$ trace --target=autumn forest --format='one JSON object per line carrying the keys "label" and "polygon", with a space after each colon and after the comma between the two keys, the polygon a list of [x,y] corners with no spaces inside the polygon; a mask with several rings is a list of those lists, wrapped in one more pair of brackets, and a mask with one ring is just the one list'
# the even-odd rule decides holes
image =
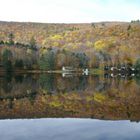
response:
{"label": "autumn forest", "polygon": [[133,71],[139,71],[140,67],[140,24],[139,19],[135,21],[127,22],[106,22],[86,24],[56,24],[34,23],[6,22],[0,22],[0,68],[2,72],[4,68],[6,71],[17,70],[42,70],[46,71],[51,70],[61,70],[63,66],[69,66],[78,69],[88,68],[94,72],[94,69],[107,70],[111,70],[111,66],[113,71],[117,71],[122,70],[122,68]]}

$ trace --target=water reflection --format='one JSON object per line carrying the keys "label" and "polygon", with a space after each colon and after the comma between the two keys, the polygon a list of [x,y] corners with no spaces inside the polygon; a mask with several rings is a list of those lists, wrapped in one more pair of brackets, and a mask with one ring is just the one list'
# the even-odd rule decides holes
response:
{"label": "water reflection", "polygon": [[5,75],[0,78],[0,99],[4,98],[6,99],[7,97],[7,99],[11,97],[12,98],[25,95],[25,94],[29,94],[29,93],[38,91],[39,87],[38,79],[33,77],[34,76],[28,75],[13,75],[10,73],[9,73]]}
{"label": "water reflection", "polygon": [[22,75],[16,75],[8,74],[0,77],[0,107],[1,111],[0,114],[0,118],[31,118],[54,117],[65,117],[92,118],[118,120],[122,119],[125,120],[140,121],[140,108],[139,110],[140,102],[140,79],[138,75],[134,77],[130,76],[120,77],[121,76],[113,77],[109,75],[95,75],[89,76],[75,75],[68,77],[61,77],[63,76],[58,74],[56,75],[52,74],[30,75],[26,74]]}
{"label": "water reflection", "polygon": [[40,88],[47,92],[56,93],[66,93],[66,92],[68,93],[74,91],[78,92],[83,91],[87,88],[88,84],[88,78],[84,76],[79,76],[69,77],[65,78],[67,77],[63,77],[60,75],[53,75],[51,74],[47,75],[43,74],[45,75],[40,75],[39,81],[40,85]]}

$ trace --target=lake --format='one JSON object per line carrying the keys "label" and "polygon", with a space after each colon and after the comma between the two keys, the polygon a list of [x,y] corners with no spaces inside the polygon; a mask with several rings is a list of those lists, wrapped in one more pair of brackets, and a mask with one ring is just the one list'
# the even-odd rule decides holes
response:
{"label": "lake", "polygon": [[0,75],[0,130],[1,140],[49,140],[91,140],[95,139],[100,140],[122,140],[126,139],[129,140],[140,139],[140,126],[139,122],[140,118],[140,78],[134,75],[120,76],[113,77],[109,75],[91,75],[87,76],[79,75],[44,74],[26,74],[18,75],[8,73],[10,74]]}
{"label": "lake", "polygon": [[140,124],[135,122],[125,121],[108,121],[89,119],[72,119],[68,118],[66,119],[42,119],[22,120],[1,120],[0,123],[0,132],[1,140],[53,140],[102,140],[139,140],[140,136]]}

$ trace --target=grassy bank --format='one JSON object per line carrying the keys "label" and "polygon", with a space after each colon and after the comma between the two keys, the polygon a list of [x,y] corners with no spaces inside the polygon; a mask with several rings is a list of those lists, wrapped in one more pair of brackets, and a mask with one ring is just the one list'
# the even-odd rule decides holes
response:
{"label": "grassy bank", "polygon": [[102,69],[90,69],[89,72],[90,75],[103,75],[104,74],[104,70]]}
{"label": "grassy bank", "polygon": [[[61,70],[55,70],[49,71],[45,70],[47,71],[43,70],[32,70],[18,69],[14,69],[13,71],[9,71],[17,74],[29,73],[34,74],[48,73],[61,74],[65,72]],[[104,73],[105,72],[101,69],[90,69],[89,72],[90,75],[103,75]],[[3,74],[7,72],[3,69],[0,69],[0,74]],[[74,73],[80,74],[83,72],[81,71],[76,71],[72,73],[76,74]]]}

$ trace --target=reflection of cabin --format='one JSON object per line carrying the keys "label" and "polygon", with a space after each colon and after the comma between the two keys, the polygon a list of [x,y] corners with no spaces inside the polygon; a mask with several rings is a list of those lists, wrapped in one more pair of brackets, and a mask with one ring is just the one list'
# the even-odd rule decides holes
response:
{"label": "reflection of cabin", "polygon": [[87,68],[85,69],[79,69],[68,66],[63,66],[62,69],[63,74],[61,75],[64,77],[66,77],[66,75],[69,76],[71,76],[72,73],[72,76],[75,72],[75,74],[78,73],[76,74],[88,75],[89,74],[89,70]]}
{"label": "reflection of cabin", "polygon": [[62,73],[62,77],[72,77],[75,76],[71,73]]}

